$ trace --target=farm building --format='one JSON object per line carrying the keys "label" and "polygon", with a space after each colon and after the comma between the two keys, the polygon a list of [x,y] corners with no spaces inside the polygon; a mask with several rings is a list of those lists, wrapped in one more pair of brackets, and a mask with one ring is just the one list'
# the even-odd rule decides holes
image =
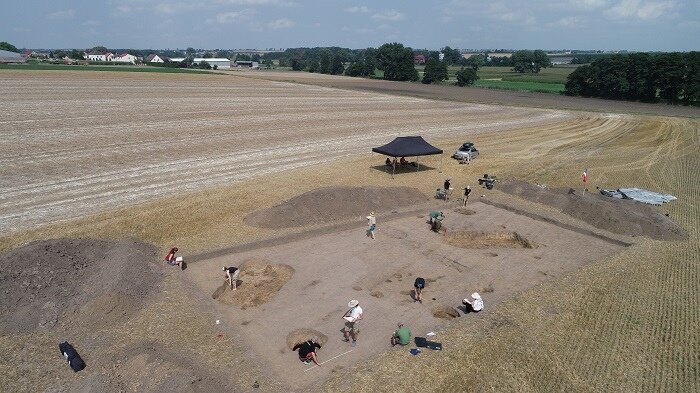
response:
{"label": "farm building", "polygon": [[26,58],[19,53],[9,51],[1,50],[0,51],[0,63],[24,63],[26,62]]}
{"label": "farm building", "polygon": [[195,58],[193,59],[194,63],[200,63],[203,61],[207,62],[208,64],[212,66],[212,67],[217,66],[218,69],[230,68],[231,66],[231,62],[229,59],[225,58]]}
{"label": "farm building", "polygon": [[89,53],[84,54],[84,58],[89,61],[102,61],[104,62],[109,61],[113,61],[114,55],[111,53],[102,54],[93,52]]}
{"label": "farm building", "polygon": [[245,68],[243,67],[248,67],[254,69],[259,69],[259,63],[255,61],[247,61],[242,60],[238,61],[235,61],[235,66],[238,67]]}
{"label": "farm building", "polygon": [[122,53],[113,58],[114,63],[115,62],[119,62],[136,64],[137,58],[137,57],[127,53]]}
{"label": "farm building", "polygon": [[148,63],[163,63],[168,62],[171,60],[165,56],[160,55],[156,54],[151,54],[144,60]]}

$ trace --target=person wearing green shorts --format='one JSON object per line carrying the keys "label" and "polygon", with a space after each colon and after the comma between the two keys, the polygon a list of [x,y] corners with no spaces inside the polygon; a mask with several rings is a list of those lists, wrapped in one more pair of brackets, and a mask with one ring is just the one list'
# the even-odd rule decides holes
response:
{"label": "person wearing green shorts", "polygon": [[411,333],[409,329],[405,327],[403,323],[398,323],[398,330],[395,331],[391,338],[391,343],[393,347],[398,344],[404,346],[409,344],[411,337]]}

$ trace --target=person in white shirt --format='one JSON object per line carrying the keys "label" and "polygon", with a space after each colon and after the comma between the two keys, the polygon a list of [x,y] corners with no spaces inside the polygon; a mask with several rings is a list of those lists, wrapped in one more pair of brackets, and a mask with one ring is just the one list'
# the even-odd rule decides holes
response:
{"label": "person in white shirt", "polygon": [[376,220],[375,213],[371,212],[369,216],[367,216],[368,224],[368,232],[373,240],[375,238],[376,224]]}
{"label": "person in white shirt", "polygon": [[345,320],[344,335],[344,341],[346,342],[350,341],[350,337],[352,337],[352,346],[356,345],[357,338],[359,334],[359,326],[358,328],[359,321],[363,319],[363,310],[359,305],[359,301],[352,299],[348,304],[349,310],[341,317]]}
{"label": "person in white shirt", "polygon": [[479,293],[475,292],[470,296],[474,299],[470,301],[467,297],[462,302],[465,307],[465,313],[474,312],[479,312],[483,310],[484,306],[484,302]]}

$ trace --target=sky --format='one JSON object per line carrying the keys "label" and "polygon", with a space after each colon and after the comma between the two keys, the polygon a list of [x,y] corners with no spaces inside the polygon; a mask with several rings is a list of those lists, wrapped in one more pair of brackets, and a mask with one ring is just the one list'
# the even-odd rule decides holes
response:
{"label": "sky", "polygon": [[422,0],[323,1],[289,0],[10,0],[3,5],[0,17],[0,41],[6,41],[20,48],[90,48],[97,46],[118,49],[183,49],[189,47],[200,49],[252,49],[333,46],[355,49],[379,46],[388,42],[397,42],[416,49],[438,49],[446,46],[462,49],[503,49],[673,51],[700,50],[700,0]]}

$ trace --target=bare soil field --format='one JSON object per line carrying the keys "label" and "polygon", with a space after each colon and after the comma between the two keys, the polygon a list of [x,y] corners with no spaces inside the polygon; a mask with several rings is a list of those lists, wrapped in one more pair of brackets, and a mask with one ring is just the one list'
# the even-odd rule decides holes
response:
{"label": "bare soil field", "polygon": [[[302,391],[304,386],[326,391],[536,391],[697,391],[700,387],[700,338],[697,334],[700,264],[699,209],[700,123],[697,119],[557,111],[464,104],[223,76],[133,75],[1,72],[1,126],[3,151],[12,151],[0,177],[0,211],[4,217],[0,261],[4,274],[1,291],[0,385],[15,391],[252,391]],[[369,155],[369,148],[399,135],[428,132],[433,143],[449,152],[467,139],[476,142],[482,155],[468,166],[435,157],[426,160],[426,170],[391,175],[382,169],[383,157]],[[591,189],[636,186],[676,195],[679,200],[651,209],[603,209],[595,204],[579,204],[563,190],[580,188],[581,169],[588,168]],[[412,356],[404,348],[391,350],[387,339],[400,319],[418,336],[434,330],[445,349]],[[340,318],[350,297],[359,299],[367,312],[357,348],[347,347],[340,339]],[[323,366],[307,369],[289,349],[289,341],[317,332],[327,341],[319,353]],[[349,201],[332,195],[331,189],[415,190],[416,199],[386,198]],[[469,184],[476,190],[467,208],[431,198],[446,177],[451,177],[457,190]],[[212,298],[223,282],[221,264],[254,264],[236,292],[224,291],[225,301]],[[246,220],[300,210],[324,217],[275,227]],[[61,359],[56,343],[67,340],[75,344],[89,366],[75,375]],[[446,233],[462,234],[454,245],[427,229],[426,212],[438,208],[447,212]],[[484,313],[461,316],[460,299],[477,289],[487,301]],[[175,244],[191,263],[185,271],[165,265],[161,256]],[[409,293],[416,274],[424,274],[428,282],[425,304],[413,303]],[[377,210],[379,230],[376,241],[366,237],[364,216],[369,208]],[[487,172],[501,179],[494,190],[479,189],[475,181]],[[546,186],[554,194],[530,192],[522,181]],[[66,94],[67,106],[54,90],[63,87],[88,90]],[[121,93],[108,94],[97,89],[105,84],[125,86]],[[289,162],[279,154],[291,144],[299,161]],[[518,244],[494,245],[510,232]],[[637,222],[630,212],[657,218]],[[593,220],[598,210],[614,220]],[[41,118],[38,128],[21,122]],[[57,123],[40,108],[51,107]],[[507,189],[506,179],[521,186]]]}
{"label": "bare soil field", "polygon": [[526,107],[532,107],[611,113],[628,113],[670,116],[700,117],[700,108],[669,105],[662,105],[634,102],[607,100],[592,98],[572,97],[561,95],[544,93],[511,91],[471,87],[467,88],[448,85],[429,85],[417,83],[398,82],[301,72],[286,72],[262,70],[258,71],[228,71],[227,73],[260,79],[291,82],[342,89],[368,91],[377,93],[416,97],[437,100]]}

